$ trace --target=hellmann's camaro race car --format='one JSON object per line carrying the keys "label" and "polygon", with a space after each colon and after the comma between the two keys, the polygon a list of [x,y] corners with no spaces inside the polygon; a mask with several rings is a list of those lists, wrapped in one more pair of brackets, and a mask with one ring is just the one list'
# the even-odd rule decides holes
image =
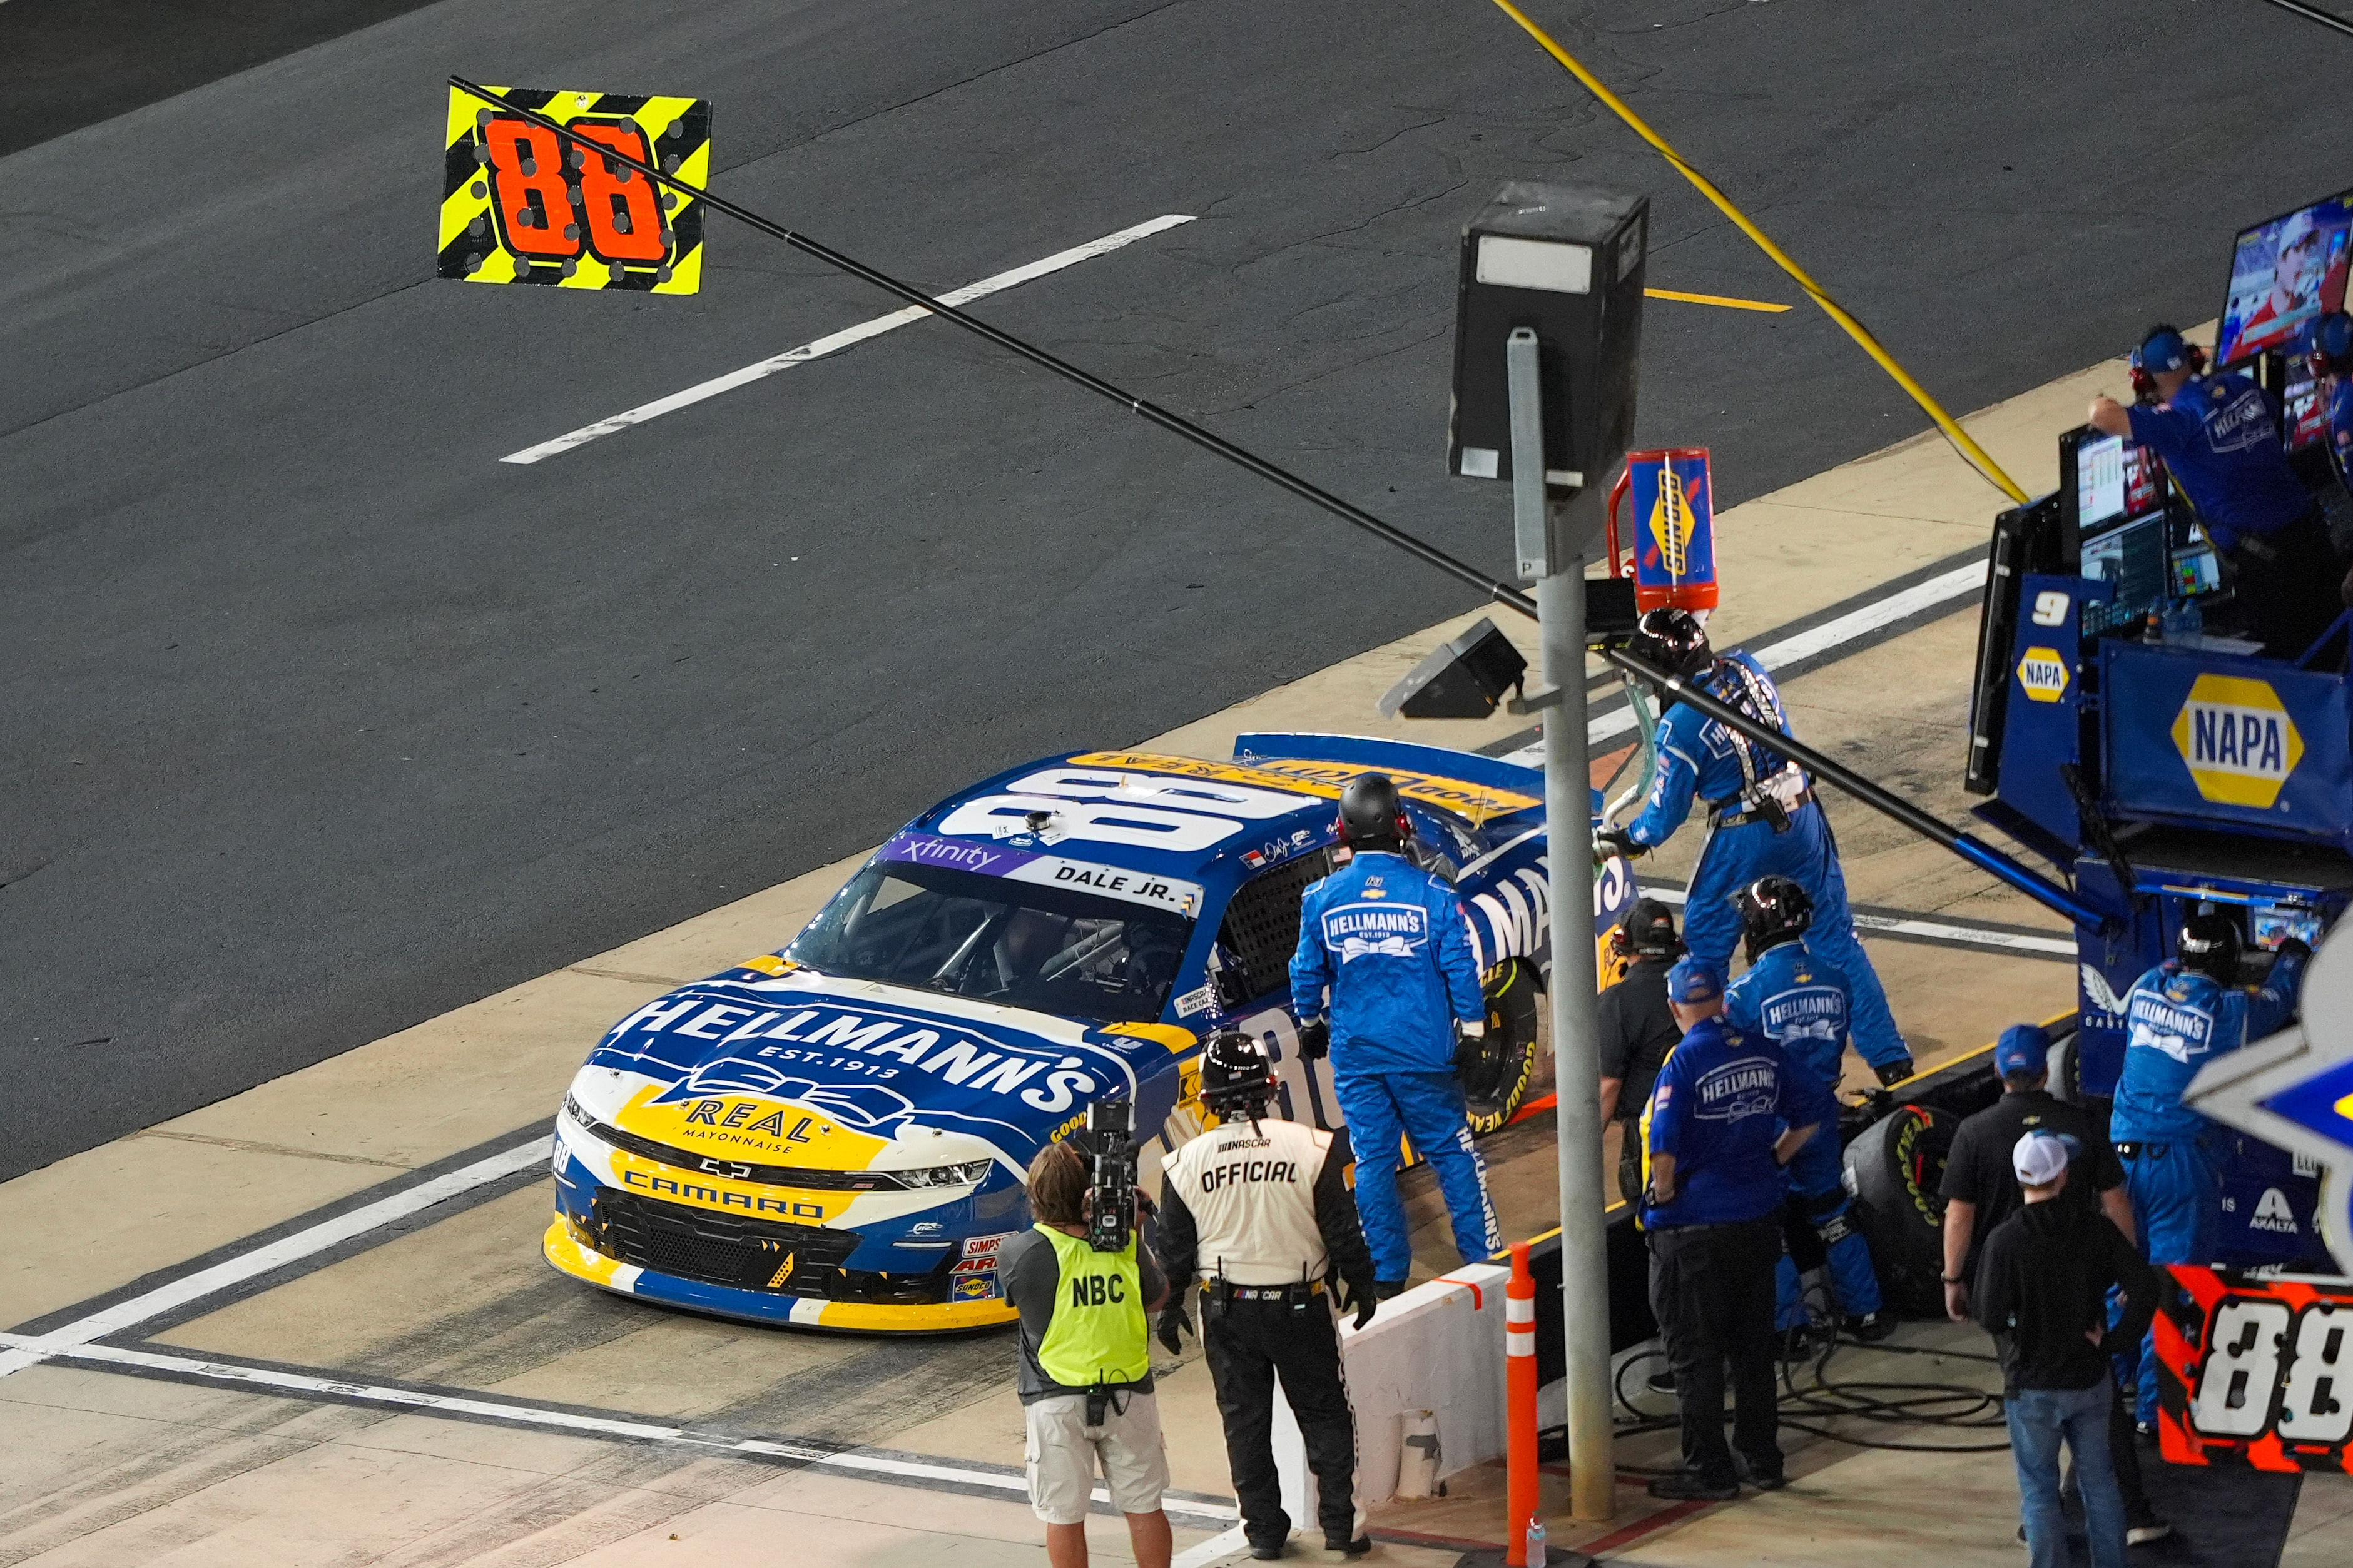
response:
{"label": "hellmann's camaro race car", "polygon": [[[1029,1223],[1023,1175],[1041,1148],[1083,1126],[1092,1101],[1132,1100],[1145,1172],[1206,1124],[1195,1091],[1199,1042],[1215,1027],[1240,1027],[1270,1041],[1282,1083],[1282,1114],[1328,1127],[1340,1121],[1326,1062],[1298,1059],[1288,980],[1304,889],[1334,864],[1337,795],[1361,772],[1387,772],[1400,787],[1423,860],[1455,879],[1489,998],[1491,1049],[1465,1081],[1477,1127],[1502,1126],[1527,1092],[1551,910],[1540,773],[1489,757],[1402,742],[1289,733],[1242,735],[1229,763],[1141,752],[1071,753],[1007,772],[933,807],[892,837],[786,947],[651,1001],[614,1026],[587,1058],[554,1121],[555,1210],[543,1252],[557,1270],[611,1291],[703,1313],[842,1330],[944,1332],[1010,1321],[995,1270],[998,1247]],[[1594,879],[1593,934],[1605,934],[1635,895],[1622,861]],[[1587,837],[1580,823],[1571,865],[1585,879]]]}

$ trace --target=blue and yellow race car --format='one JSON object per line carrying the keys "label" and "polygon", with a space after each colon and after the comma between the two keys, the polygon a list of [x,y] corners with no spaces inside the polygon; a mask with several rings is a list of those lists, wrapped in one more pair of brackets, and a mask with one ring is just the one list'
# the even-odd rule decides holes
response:
{"label": "blue and yellow race car", "polygon": [[[1009,1321],[995,1268],[999,1247],[1029,1223],[1023,1173],[1040,1148],[1082,1126],[1092,1100],[1132,1100],[1146,1171],[1206,1124],[1195,1091],[1198,1042],[1216,1027],[1236,1026],[1270,1040],[1282,1082],[1283,1114],[1327,1126],[1339,1121],[1326,1062],[1298,1059],[1287,976],[1305,888],[1331,868],[1340,788],[1362,772],[1387,772],[1399,785],[1424,863],[1440,866],[1461,892],[1489,998],[1493,1047],[1466,1085],[1478,1128],[1500,1127],[1518,1107],[1533,1077],[1536,1005],[1551,918],[1540,773],[1494,758],[1402,742],[1290,732],[1241,736],[1231,762],[1141,752],[1078,752],[1009,771],[936,805],[892,837],[787,947],[651,1001],[613,1026],[586,1059],[555,1121],[556,1207],[543,1255],[560,1271],[619,1294],[731,1318],[860,1331],[945,1331]],[[1595,879],[1592,935],[1605,934],[1635,894],[1621,861]],[[1581,823],[1571,862],[1584,880],[1587,838]]]}

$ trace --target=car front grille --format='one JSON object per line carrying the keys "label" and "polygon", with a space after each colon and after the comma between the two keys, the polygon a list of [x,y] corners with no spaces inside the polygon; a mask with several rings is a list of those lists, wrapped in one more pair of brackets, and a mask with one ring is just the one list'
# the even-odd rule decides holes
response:
{"label": "car front grille", "polygon": [[947,1301],[951,1284],[946,1254],[934,1268],[912,1275],[846,1268],[842,1265],[862,1240],[858,1232],[744,1217],[653,1200],[622,1189],[600,1188],[594,1198],[589,1236],[596,1252],[659,1274],[730,1288],[831,1300],[890,1304],[920,1304]]}

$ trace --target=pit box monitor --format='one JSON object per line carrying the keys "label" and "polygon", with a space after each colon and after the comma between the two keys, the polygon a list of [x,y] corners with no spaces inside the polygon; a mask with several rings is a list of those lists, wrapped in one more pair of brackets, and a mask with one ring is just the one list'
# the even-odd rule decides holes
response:
{"label": "pit box monitor", "polygon": [[2353,192],[2347,191],[2240,231],[2235,241],[2228,290],[2213,359],[2218,366],[2233,367],[2266,351],[2293,352],[2306,325],[2320,314],[2343,309],[2347,284],[2349,239],[2353,239]]}

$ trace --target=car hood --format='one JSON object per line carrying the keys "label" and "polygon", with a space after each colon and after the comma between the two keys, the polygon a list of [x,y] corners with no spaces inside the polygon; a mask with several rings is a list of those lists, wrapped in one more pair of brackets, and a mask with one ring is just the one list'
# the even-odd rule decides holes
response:
{"label": "car hood", "polygon": [[630,1132],[744,1161],[835,1170],[895,1169],[977,1155],[961,1137],[951,1153],[937,1135],[963,1134],[1018,1172],[1099,1099],[1140,1099],[1196,1042],[1189,1031],[1150,1022],[1094,1027],[1058,1017],[877,984],[828,977],[781,958],[767,957],[664,994],[616,1025],[590,1055],[582,1080],[604,1077],[622,1101],[592,1108]]}

